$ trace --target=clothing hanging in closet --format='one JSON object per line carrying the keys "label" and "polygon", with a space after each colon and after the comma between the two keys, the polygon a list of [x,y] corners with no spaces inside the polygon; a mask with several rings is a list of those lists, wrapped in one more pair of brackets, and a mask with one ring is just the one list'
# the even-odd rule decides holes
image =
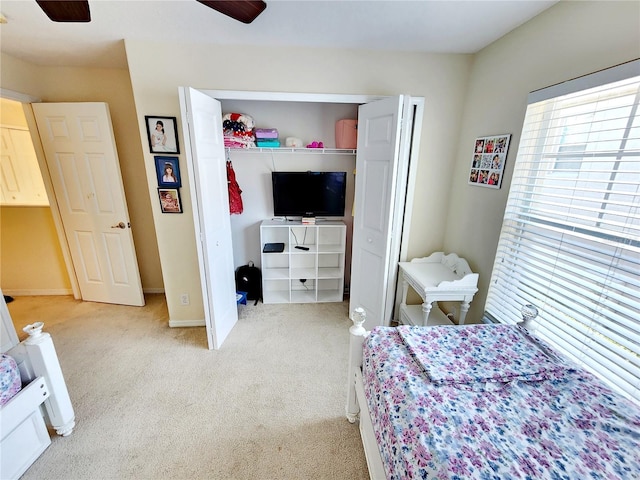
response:
{"label": "clothing hanging in closet", "polygon": [[237,182],[235,174],[231,161],[228,158],[226,164],[227,172],[228,192],[229,198],[230,214],[241,214],[243,211],[243,204],[241,195],[242,191],[239,186]]}

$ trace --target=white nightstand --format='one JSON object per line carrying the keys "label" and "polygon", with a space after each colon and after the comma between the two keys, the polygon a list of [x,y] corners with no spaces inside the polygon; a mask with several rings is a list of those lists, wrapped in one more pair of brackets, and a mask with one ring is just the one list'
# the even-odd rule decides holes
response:
{"label": "white nightstand", "polygon": [[[400,262],[399,265],[403,288],[400,310],[400,320],[404,324],[428,326],[437,325],[449,325],[453,324],[441,311],[438,307],[432,310],[432,303],[438,301],[456,301],[461,302],[459,324],[465,324],[465,318],[474,295],[477,291],[478,274],[472,272],[466,260],[453,253],[446,255],[442,252],[436,252],[427,257],[414,259],[409,262]],[[409,285],[419,294],[423,301],[422,305],[406,305]]]}

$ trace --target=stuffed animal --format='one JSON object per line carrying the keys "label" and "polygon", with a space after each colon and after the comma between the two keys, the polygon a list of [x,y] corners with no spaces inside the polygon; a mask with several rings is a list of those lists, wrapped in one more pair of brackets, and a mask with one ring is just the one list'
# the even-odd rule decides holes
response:
{"label": "stuffed animal", "polygon": [[285,141],[285,145],[286,147],[295,148],[300,148],[304,145],[301,139],[294,137],[287,137]]}

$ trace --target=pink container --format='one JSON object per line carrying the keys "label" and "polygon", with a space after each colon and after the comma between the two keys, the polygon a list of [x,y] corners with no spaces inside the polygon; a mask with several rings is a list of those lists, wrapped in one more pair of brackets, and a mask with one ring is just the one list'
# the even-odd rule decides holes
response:
{"label": "pink container", "polygon": [[277,139],[278,137],[278,130],[274,128],[258,128],[254,130],[254,134],[256,138],[267,139]]}
{"label": "pink container", "polygon": [[353,119],[343,119],[336,122],[335,131],[336,148],[343,149],[357,149],[357,120]]}

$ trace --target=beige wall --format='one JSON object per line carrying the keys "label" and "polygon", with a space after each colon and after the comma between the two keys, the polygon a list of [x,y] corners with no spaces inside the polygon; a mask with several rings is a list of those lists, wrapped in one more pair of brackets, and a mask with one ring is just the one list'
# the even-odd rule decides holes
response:
{"label": "beige wall", "polygon": [[[450,192],[447,229],[444,244],[447,249],[467,258],[473,270],[480,273],[479,291],[474,300],[468,318],[478,320],[482,314],[494,259],[526,108],[526,100],[529,92],[640,57],[640,2],[561,2],[496,42],[476,55],[470,78],[463,123],[458,142],[459,150]],[[503,133],[511,133],[512,137],[507,160],[504,181],[500,190],[471,186],[467,183],[475,137]]]}
{"label": "beige wall", "polygon": [[42,75],[39,67],[30,63],[20,60],[0,52],[0,61],[1,65],[0,74],[0,88],[30,95],[34,97],[40,97],[41,93],[41,85],[43,81]]}
{"label": "beige wall", "polygon": [[[164,290],[153,219],[151,213],[151,201],[148,194],[144,162],[138,133],[130,81],[127,69],[102,69],[39,67],[2,54],[2,65],[0,86],[5,89],[37,97],[44,102],[105,102],[109,105],[119,157],[143,287],[146,292],[156,292]],[[30,255],[28,250],[18,251],[11,254],[24,258],[28,258],[42,269],[37,257]],[[21,222],[34,221],[36,217],[25,217]],[[52,263],[48,268],[58,268]],[[32,227],[40,230],[42,225]],[[6,287],[3,278],[2,288]],[[27,228],[24,223],[19,227]],[[15,248],[20,249],[19,242]]]}
{"label": "beige wall", "polygon": [[[471,59],[468,55],[442,55],[343,50],[281,48],[271,49],[268,56],[232,55],[227,47],[169,44],[162,47],[162,61],[158,62],[157,43],[125,42],[138,118],[141,141],[146,142],[144,115],[179,116],[178,86],[186,86],[205,89],[352,94],[392,95],[405,93],[426,98],[426,107],[419,164],[409,255],[420,256],[441,248],[446,220],[446,204]],[[183,184],[181,194],[185,209],[184,215],[162,215],[156,203],[152,202],[171,321],[203,320],[203,312],[191,204],[190,188],[186,172],[185,158],[183,153],[180,157]],[[151,154],[145,151],[149,195],[154,197],[157,185]],[[179,306],[180,293],[189,293],[192,302],[190,306]]]}
{"label": "beige wall", "polygon": [[0,212],[0,230],[1,234],[0,251],[1,260],[0,267],[0,277],[2,290],[6,294],[18,295],[23,294],[55,295],[60,294],[71,294],[71,286],[53,222],[53,218],[49,207],[1,207]]}

